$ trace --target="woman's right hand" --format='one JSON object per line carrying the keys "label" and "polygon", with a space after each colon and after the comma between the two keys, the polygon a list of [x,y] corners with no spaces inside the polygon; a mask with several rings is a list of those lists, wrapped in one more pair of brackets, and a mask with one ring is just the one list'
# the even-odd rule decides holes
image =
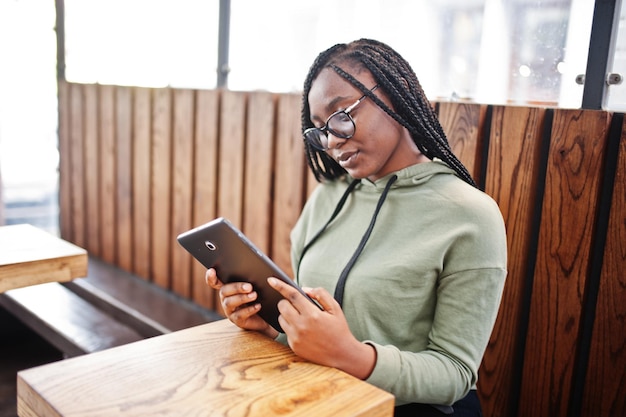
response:
{"label": "woman's right hand", "polygon": [[237,282],[225,284],[218,279],[215,269],[209,268],[205,275],[205,279],[209,287],[218,290],[221,307],[228,319],[241,328],[245,329],[258,331],[272,338],[276,338],[279,333],[257,314],[261,307],[260,303],[256,302],[257,294],[250,283],[242,282]]}

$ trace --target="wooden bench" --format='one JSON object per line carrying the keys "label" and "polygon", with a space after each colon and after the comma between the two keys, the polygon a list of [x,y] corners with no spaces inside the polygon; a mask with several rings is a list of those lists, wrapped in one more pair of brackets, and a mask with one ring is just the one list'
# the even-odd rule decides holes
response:
{"label": "wooden bench", "polygon": [[181,297],[149,283],[115,266],[90,257],[88,277],[65,283],[49,283],[10,290],[0,296],[0,305],[45,339],[68,357],[94,352],[205,323],[223,318],[216,313],[202,308]]}
{"label": "wooden bench", "polygon": [[[508,232],[509,272],[497,321],[480,370],[479,391],[486,417],[564,416],[585,417],[626,415],[626,351],[624,347],[626,294],[625,271],[626,204],[623,197],[626,180],[626,134],[621,113],[528,106],[503,106],[440,102],[434,104],[453,148],[480,186],[500,204]],[[228,217],[285,270],[290,271],[289,234],[314,183],[304,160],[300,130],[300,95],[212,90],[156,89],[59,83],[61,180],[60,192],[62,236],[112,264],[209,309],[218,309],[214,296],[203,283],[204,269],[176,244],[175,235],[218,216]]]}

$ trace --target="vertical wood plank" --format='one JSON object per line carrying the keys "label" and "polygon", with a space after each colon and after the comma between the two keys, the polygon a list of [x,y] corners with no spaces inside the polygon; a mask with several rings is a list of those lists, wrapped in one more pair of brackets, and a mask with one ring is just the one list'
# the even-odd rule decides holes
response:
{"label": "vertical wood plank", "polygon": [[[175,89],[173,93],[173,121],[172,152],[173,156],[172,189],[172,227],[169,241],[174,242],[177,235],[188,230],[192,227],[193,183],[194,121],[194,95],[192,90],[186,89]],[[171,269],[172,285],[174,292],[187,298],[191,297],[191,264],[192,260],[189,255],[180,245],[172,243],[172,249],[171,253],[172,261]]]}
{"label": "vertical wood plank", "polygon": [[242,92],[223,91],[222,96],[220,116],[219,163],[218,186],[218,216],[227,217],[237,228],[242,228],[243,198],[245,155],[245,119],[247,94]]}
{"label": "vertical wood plank", "polygon": [[70,140],[72,148],[71,157],[71,167],[70,176],[72,195],[71,201],[72,211],[72,237],[71,241],[77,245],[83,247],[86,245],[85,201],[84,164],[84,136],[83,101],[83,86],[78,84],[72,84],[70,89],[71,99],[71,113]]}
{"label": "vertical wood plank", "polygon": [[626,264],[626,130],[626,124],[622,130],[615,175],[604,256],[597,300],[593,334],[591,339],[590,362],[585,383],[581,415],[587,417],[605,417],[625,415],[626,409]]}
{"label": "vertical wood plank", "polygon": [[273,95],[265,92],[254,92],[249,95],[248,101],[246,141],[246,163],[244,187],[244,196],[243,231],[265,254],[270,252],[273,188],[274,150],[275,152],[274,135],[275,108]]}
{"label": "vertical wood plank", "polygon": [[151,189],[150,185],[151,159],[151,90],[146,88],[136,88],[133,95],[134,99],[133,104],[132,175],[132,202],[133,272],[142,278],[149,279],[151,272],[150,244],[151,234]]}
{"label": "vertical wood plank", "polygon": [[71,197],[71,161],[72,147],[70,134],[69,134],[71,122],[71,107],[70,84],[61,80],[58,83],[58,112],[59,120],[58,122],[59,150],[59,222],[60,236],[64,239],[71,240],[73,234],[71,220],[72,216]]}
{"label": "vertical wood plank", "polygon": [[482,155],[482,128],[485,117],[487,106],[478,104],[450,102],[442,102],[439,104],[438,117],[454,153],[467,168],[476,183],[482,184],[484,180],[480,178],[483,161],[481,161]]}
{"label": "vertical wood plank", "polygon": [[[228,218],[237,228],[243,228],[243,197],[245,157],[245,121],[247,93],[223,90],[222,95],[220,113],[219,151],[218,156],[219,163],[218,182],[217,216]],[[216,298],[216,311],[223,313],[220,305]]]}
{"label": "vertical wood plank", "polygon": [[132,111],[132,104],[131,87],[116,87],[116,176],[117,180],[116,193],[116,225],[117,229],[116,240],[116,255],[118,266],[127,271],[132,271],[133,266],[132,227]]}
{"label": "vertical wood plank", "polygon": [[[197,90],[196,97],[194,171],[193,212],[193,227],[201,225],[216,217],[218,158],[218,132],[219,90]],[[195,302],[207,308],[216,309],[216,292],[207,286],[204,280],[206,268],[198,262],[192,260],[192,295]]]}
{"label": "vertical wood plank", "polygon": [[99,171],[100,161],[99,154],[100,150],[99,146],[98,125],[98,90],[96,85],[93,84],[84,86],[85,138],[84,146],[85,156],[84,176],[86,199],[85,205],[87,214],[86,218],[87,228],[86,244],[85,249],[91,254],[99,257],[101,253],[100,230],[100,210],[101,206],[99,198]]}
{"label": "vertical wood plank", "polygon": [[117,225],[116,220],[116,199],[115,136],[115,122],[114,87],[105,85],[99,87],[100,109],[99,119],[100,123],[100,178],[101,184],[100,188],[101,222],[100,228],[101,234],[101,255],[103,260],[110,263],[115,263],[116,248],[115,250]]}
{"label": "vertical wood plank", "polygon": [[603,111],[556,110],[554,120],[547,169],[540,230],[523,370],[519,415],[554,417],[566,416],[574,364],[576,357],[581,311],[586,285],[593,232],[596,215],[602,165],[611,115]]}
{"label": "vertical wood plank", "polygon": [[151,216],[152,244],[151,252],[152,272],[153,281],[158,285],[164,288],[170,288],[170,280],[171,216],[171,120],[172,105],[170,89],[158,89],[154,91],[153,100],[152,127],[152,162],[150,183],[152,200]]}
{"label": "vertical wood plank", "polygon": [[541,165],[542,137],[545,110],[537,108],[497,106],[493,110],[485,186],[485,191],[495,199],[501,210],[507,228],[508,274],[498,317],[480,369],[479,380],[479,394],[485,415],[493,417],[505,417],[514,415],[516,404],[512,401],[518,396],[517,385],[521,372],[519,362],[523,353],[523,343],[527,310],[524,297],[531,284],[528,279],[532,271],[531,259],[535,255],[530,253],[538,225],[535,219],[539,211],[538,183],[543,169]]}
{"label": "vertical wood plank", "polygon": [[276,168],[273,230],[272,257],[276,264],[288,274],[293,277],[293,271],[290,256],[291,246],[290,233],[298,218],[302,209],[307,191],[307,168],[304,154],[300,122],[300,108],[301,96],[297,94],[285,94],[280,96],[278,102],[276,152],[275,170]]}

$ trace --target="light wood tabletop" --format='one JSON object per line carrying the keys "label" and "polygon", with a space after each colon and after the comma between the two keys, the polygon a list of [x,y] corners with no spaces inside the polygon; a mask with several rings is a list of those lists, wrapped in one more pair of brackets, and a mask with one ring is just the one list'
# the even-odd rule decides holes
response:
{"label": "light wood tabletop", "polygon": [[25,370],[18,373],[18,413],[20,417],[41,416],[227,416],[231,417],[278,416],[393,416],[394,397],[388,393],[338,370],[310,363],[296,356],[289,348],[258,333],[241,330],[227,320],[210,323],[118,347]]}
{"label": "light wood tabletop", "polygon": [[75,278],[87,276],[88,255],[85,250],[50,233],[29,224],[0,226],[0,293],[16,288],[49,282],[62,282],[69,281]]}

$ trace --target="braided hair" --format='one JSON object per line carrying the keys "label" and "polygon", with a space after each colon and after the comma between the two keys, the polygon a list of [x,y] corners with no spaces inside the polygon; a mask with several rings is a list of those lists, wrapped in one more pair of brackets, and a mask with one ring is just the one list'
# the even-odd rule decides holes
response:
{"label": "braided hair", "polygon": [[[406,60],[388,45],[378,41],[367,39],[362,39],[346,44],[337,44],[319,54],[311,66],[304,83],[302,109],[302,131],[314,126],[311,120],[308,98],[312,83],[324,68],[331,68],[351,83],[374,102],[391,117],[407,129],[419,150],[429,159],[437,158],[443,161],[455,171],[461,179],[474,186],[476,185],[467,169],[453,153],[435,112],[425,95],[416,75]],[[305,141],[305,151],[308,163],[317,181],[336,179],[345,175],[346,171],[333,159],[323,151],[317,150]],[[391,101],[393,109],[388,106],[352,75],[339,66],[344,63],[354,67],[366,68],[373,76],[380,88],[385,91]]]}

